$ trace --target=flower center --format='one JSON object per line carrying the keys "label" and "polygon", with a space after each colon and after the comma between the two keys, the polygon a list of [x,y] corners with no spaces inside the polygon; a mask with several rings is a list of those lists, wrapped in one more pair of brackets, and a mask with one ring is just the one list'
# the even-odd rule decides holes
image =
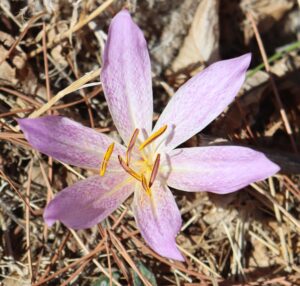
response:
{"label": "flower center", "polygon": [[[125,159],[118,155],[119,162],[122,168],[135,179],[140,182],[143,188],[150,197],[151,195],[151,188],[157,176],[159,170],[160,162],[160,154],[155,154],[151,148],[144,149],[164,133],[167,128],[167,124],[151,135],[137,147],[136,144],[138,139],[139,129],[135,129],[127,147]],[[103,176],[107,167],[108,161],[113,151],[114,146],[112,143],[108,148],[105,154],[100,170],[100,175]]]}

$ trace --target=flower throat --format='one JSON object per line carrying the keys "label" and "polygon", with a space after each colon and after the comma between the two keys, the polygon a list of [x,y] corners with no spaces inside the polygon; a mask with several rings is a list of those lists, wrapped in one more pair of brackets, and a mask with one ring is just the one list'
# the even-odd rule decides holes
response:
{"label": "flower throat", "polygon": [[[140,162],[144,167],[139,170],[140,171],[135,171],[130,165],[133,151],[137,141],[139,133],[139,129],[137,127],[134,131],[127,147],[126,154],[126,158],[124,159],[118,154],[118,159],[121,166],[125,171],[135,179],[141,182],[143,188],[151,198],[151,188],[157,176],[160,164],[160,154],[157,154],[153,164],[151,159],[149,161],[143,153],[143,149],[150,144],[164,133],[167,129],[167,125],[165,125],[149,136],[146,140],[142,142],[138,148],[140,155],[142,159]],[[106,171],[109,160],[113,152],[114,148],[114,142],[108,146],[108,147],[104,155],[99,172],[100,176],[104,176]],[[151,169],[150,176],[147,176],[147,169]],[[150,154],[150,159],[152,158]]]}

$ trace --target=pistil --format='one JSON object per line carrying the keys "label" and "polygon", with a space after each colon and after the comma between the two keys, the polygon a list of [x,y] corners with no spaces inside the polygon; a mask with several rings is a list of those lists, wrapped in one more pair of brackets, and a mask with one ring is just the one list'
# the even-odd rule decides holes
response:
{"label": "pistil", "polygon": [[145,177],[143,173],[141,176],[142,181],[142,185],[148,196],[149,194],[150,198],[152,194],[151,195],[151,190],[148,183],[147,182],[146,178]]}
{"label": "pistil", "polygon": [[[163,134],[167,128],[167,125],[165,125],[148,137],[139,147],[140,153],[141,158],[142,156],[142,161],[140,162],[141,166],[137,172],[130,167],[131,154],[133,150],[137,140],[139,132],[139,129],[135,129],[132,135],[127,148],[126,153],[126,157],[125,161],[119,154],[118,157],[119,161],[122,168],[129,174],[134,178],[140,182],[141,182],[143,189],[146,191],[147,195],[151,196],[151,188],[157,176],[159,168],[160,162],[160,154],[157,154],[156,158],[153,164],[151,158],[146,158],[143,154],[142,148],[143,149],[157,138]],[[146,174],[148,178],[149,171],[151,171],[149,181],[147,181]],[[138,163],[135,161],[134,166],[136,167]],[[152,164],[152,169],[151,167]]]}

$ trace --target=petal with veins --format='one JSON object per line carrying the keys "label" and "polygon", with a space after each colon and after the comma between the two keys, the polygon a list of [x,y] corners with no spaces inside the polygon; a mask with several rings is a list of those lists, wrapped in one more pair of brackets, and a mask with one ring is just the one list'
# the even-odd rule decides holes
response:
{"label": "petal with veins", "polygon": [[[67,118],[58,116],[47,116],[34,119],[19,119],[18,122],[26,138],[33,147],[45,154],[65,163],[70,164],[84,168],[99,169],[105,152],[108,146],[114,141],[107,136]],[[108,164],[108,168],[119,168],[119,164],[117,160],[116,154],[124,154],[126,149],[115,141],[115,151]]]}
{"label": "petal with veins", "polygon": [[59,192],[55,197],[47,206],[44,213],[44,219],[50,227],[57,219],[68,227],[75,229],[82,229],[91,227],[100,222],[104,219],[120,206],[128,197],[132,193],[134,185],[132,183],[132,179],[125,174],[107,173],[103,178],[97,175],[81,181]]}
{"label": "petal with veins", "polygon": [[220,194],[224,194],[236,191],[256,181],[263,180],[279,171],[279,167],[267,158],[264,154],[245,147],[231,146],[209,146],[207,147],[200,147],[176,149],[169,152],[169,161],[171,166],[171,170],[167,181],[168,185],[174,188],[190,192],[206,191]]}
{"label": "petal with veins", "polygon": [[161,185],[157,180],[151,188],[151,196],[143,189],[138,184],[135,191],[133,205],[133,210],[136,222],[143,237],[149,246],[157,253],[168,258],[183,261],[184,259],[176,245],[176,236],[180,229],[181,225],[181,216],[173,196],[167,185]]}
{"label": "petal with veins", "polygon": [[223,111],[232,101],[237,94],[245,78],[246,71],[250,63],[251,57],[250,53],[236,58],[220,61],[210,66],[186,82],[176,93],[172,98],[161,115],[154,129],[155,132],[164,125],[168,125],[168,131],[161,137],[167,140],[161,146],[167,150],[171,150],[185,141],[203,129]]}
{"label": "petal with veins", "polygon": [[105,47],[101,77],[105,95],[113,120],[121,136],[127,145],[135,128],[144,129],[149,135],[152,125],[153,107],[151,75],[151,65],[146,42],[142,32],[136,24],[132,20],[128,11],[124,10],[116,15],[112,21],[109,30],[107,43]]}

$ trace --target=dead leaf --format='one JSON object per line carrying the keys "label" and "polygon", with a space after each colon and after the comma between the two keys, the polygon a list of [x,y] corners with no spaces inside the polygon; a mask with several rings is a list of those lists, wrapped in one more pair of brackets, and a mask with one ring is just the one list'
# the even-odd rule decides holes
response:
{"label": "dead leaf", "polygon": [[[293,0],[242,0],[240,5],[241,9],[245,14],[249,11],[254,15],[257,22],[258,30],[262,33],[267,31],[286,14],[286,12],[290,10],[295,4]],[[245,41],[247,45],[253,36],[253,31],[250,25],[245,25],[244,36],[245,34]]]}
{"label": "dead leaf", "polygon": [[172,67],[174,71],[177,71],[191,65],[201,62],[205,62],[210,63],[219,60],[219,19],[218,15],[219,5],[219,0],[203,0],[199,4],[187,37],[186,37],[177,57],[174,61]]}
{"label": "dead leaf", "polygon": [[8,286],[30,286],[31,284],[29,280],[30,279],[25,279],[21,277],[16,273],[13,273],[13,274],[7,277],[2,281],[3,285]]}

